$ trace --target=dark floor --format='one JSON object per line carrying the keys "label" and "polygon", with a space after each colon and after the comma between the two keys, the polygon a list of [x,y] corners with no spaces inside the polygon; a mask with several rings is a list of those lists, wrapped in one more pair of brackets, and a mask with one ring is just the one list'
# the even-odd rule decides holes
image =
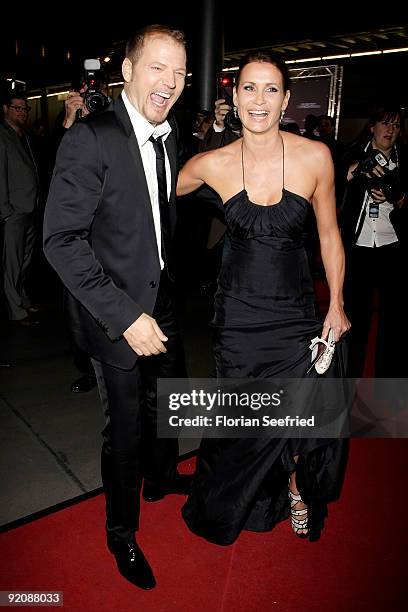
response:
{"label": "dark floor", "polygon": [[[7,322],[3,313],[0,323],[0,381],[0,480],[2,487],[0,510],[0,526],[95,489],[101,486],[99,461],[103,421],[97,389],[83,394],[73,394],[70,389],[71,383],[81,374],[75,367],[61,309],[60,289],[50,269],[40,267],[41,287],[31,287],[35,297],[45,302],[46,309],[37,316],[39,324],[34,327],[20,328]],[[211,335],[209,324],[212,314],[212,294],[184,281],[178,291],[178,309],[186,353],[188,372],[192,377],[208,377],[214,368],[211,353]],[[197,447],[197,440],[184,440],[180,445],[180,455]],[[12,367],[4,367],[4,362],[10,362]]]}

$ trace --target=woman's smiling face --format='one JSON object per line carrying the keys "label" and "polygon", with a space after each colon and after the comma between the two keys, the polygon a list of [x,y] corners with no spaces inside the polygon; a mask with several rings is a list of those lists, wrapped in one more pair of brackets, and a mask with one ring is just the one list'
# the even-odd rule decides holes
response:
{"label": "woman's smiling face", "polygon": [[239,80],[234,92],[234,103],[237,107],[240,118],[244,127],[253,132],[265,132],[272,126],[279,122],[282,110],[286,110],[290,95],[290,91],[284,92],[283,77],[278,67],[268,62],[254,61],[243,67]]}

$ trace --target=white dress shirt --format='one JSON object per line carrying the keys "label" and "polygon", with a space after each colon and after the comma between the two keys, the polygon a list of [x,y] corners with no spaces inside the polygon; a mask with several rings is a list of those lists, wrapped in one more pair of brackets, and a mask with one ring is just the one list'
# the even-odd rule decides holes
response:
{"label": "white dress shirt", "polygon": [[[156,165],[156,156],[153,145],[149,140],[152,135],[156,138],[161,136],[164,143],[172,129],[167,120],[155,127],[146,120],[135,108],[129,100],[124,90],[121,95],[132,124],[139,147],[149,192],[151,204],[160,264],[161,269],[165,268],[162,257],[161,236],[160,213]],[[167,189],[167,197],[170,198],[171,186],[171,171],[166,148],[164,145]]]}
{"label": "white dress shirt", "polygon": [[225,130],[225,126],[219,127],[216,122],[216,120],[215,119],[212,126],[214,131],[214,132],[219,133],[224,131]]}

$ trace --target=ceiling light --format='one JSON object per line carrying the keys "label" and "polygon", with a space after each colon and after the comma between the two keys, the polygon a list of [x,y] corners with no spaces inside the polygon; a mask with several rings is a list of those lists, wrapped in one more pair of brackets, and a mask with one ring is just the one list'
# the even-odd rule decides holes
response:
{"label": "ceiling light", "polygon": [[383,50],[383,53],[391,53],[404,52],[408,51],[408,47],[405,47],[401,48],[396,48]]}
{"label": "ceiling light", "polygon": [[338,59],[342,58],[346,58],[350,57],[350,53],[346,53],[348,54],[344,54],[332,55],[324,56],[320,59],[325,60]]}
{"label": "ceiling light", "polygon": [[373,55],[377,55],[382,53],[382,51],[378,50],[377,51],[361,52],[356,53],[352,53],[351,52],[350,57],[356,57]]}

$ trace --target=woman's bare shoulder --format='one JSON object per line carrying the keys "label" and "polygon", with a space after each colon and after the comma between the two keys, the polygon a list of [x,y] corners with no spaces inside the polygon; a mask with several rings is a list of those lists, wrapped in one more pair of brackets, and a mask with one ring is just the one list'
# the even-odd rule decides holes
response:
{"label": "woman's bare shoulder", "polygon": [[319,141],[310,139],[306,137],[290,133],[285,133],[283,137],[284,141],[289,153],[299,156],[302,160],[303,157],[305,161],[309,160],[318,161],[321,163],[331,161],[331,154],[329,148],[323,143]]}
{"label": "woman's bare shoulder", "polygon": [[186,163],[193,164],[202,168],[206,168],[214,170],[218,168],[223,167],[235,158],[237,153],[236,141],[230,144],[218,149],[199,153],[192,158]]}
{"label": "woman's bare shoulder", "polygon": [[211,162],[215,161],[216,163],[223,162],[228,162],[236,157],[237,153],[241,146],[241,140],[237,140],[229,144],[214,150],[205,153],[209,156],[208,158]]}

